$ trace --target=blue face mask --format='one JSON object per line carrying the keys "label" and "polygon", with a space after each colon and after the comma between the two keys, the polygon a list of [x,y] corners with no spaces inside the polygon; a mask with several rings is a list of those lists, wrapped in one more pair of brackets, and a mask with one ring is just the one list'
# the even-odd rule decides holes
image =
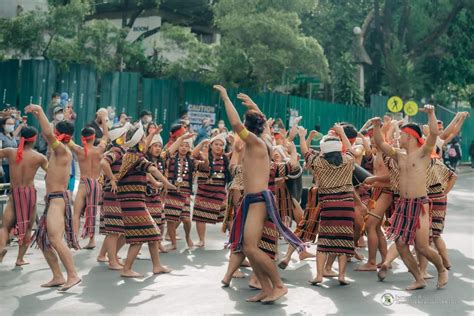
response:
{"label": "blue face mask", "polygon": [[12,133],[14,130],[14,125],[13,125],[7,124],[9,125],[5,125],[5,131],[8,133]]}

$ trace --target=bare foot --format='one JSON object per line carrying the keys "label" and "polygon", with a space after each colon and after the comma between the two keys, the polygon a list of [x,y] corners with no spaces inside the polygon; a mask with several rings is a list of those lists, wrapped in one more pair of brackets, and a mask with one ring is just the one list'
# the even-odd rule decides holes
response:
{"label": "bare foot", "polygon": [[387,272],[388,268],[385,264],[382,264],[380,267],[379,271],[378,271],[377,275],[380,281],[383,281],[386,277]]}
{"label": "bare foot", "polygon": [[361,254],[357,253],[357,251],[355,251],[355,253],[354,258],[359,261],[363,261],[364,260],[364,256]]}
{"label": "bare foot", "polygon": [[243,267],[250,267],[250,264],[248,260],[246,259],[244,259],[244,260],[241,264],[240,266]]}
{"label": "bare foot", "polygon": [[258,302],[270,295],[269,293],[266,293],[262,291],[257,294],[257,295],[250,297],[245,300],[248,302]]}
{"label": "bare foot", "polygon": [[285,270],[287,267],[289,263],[289,259],[285,259],[279,263],[278,266],[280,269]]}
{"label": "bare foot", "polygon": [[[377,263],[377,268],[380,268],[383,263],[383,261],[379,263]],[[392,265],[391,262],[388,266],[388,269],[392,269]]]}
{"label": "bare foot", "polygon": [[248,286],[250,286],[248,287],[254,290],[261,290],[261,285],[259,281],[257,280],[259,279],[250,278]]}
{"label": "bare foot", "polygon": [[158,267],[153,269],[153,274],[166,274],[171,272],[172,270],[164,266],[159,265],[161,266]]}
{"label": "bare foot", "polygon": [[448,274],[448,270],[445,269],[445,270],[441,272],[438,274],[438,278],[437,289],[441,289],[445,287],[448,282],[449,275]]}
{"label": "bare foot", "polygon": [[194,244],[190,237],[187,237],[186,240],[188,247],[188,248],[192,249],[190,248],[194,248]]}
{"label": "bare foot", "polygon": [[160,242],[159,249],[160,253],[166,253],[168,252],[166,248],[167,247],[164,247]]}
{"label": "bare foot", "polygon": [[122,268],[121,277],[128,278],[140,278],[144,277],[144,275],[134,271],[133,270],[125,271]]}
{"label": "bare foot", "polygon": [[324,270],[323,273],[323,277],[329,277],[327,278],[337,277],[338,275],[338,273],[331,269],[327,270]]}
{"label": "bare foot", "polygon": [[304,260],[309,258],[313,258],[317,256],[316,255],[308,252],[308,251],[305,250],[299,253],[299,258],[300,260]]}
{"label": "bare foot", "polygon": [[373,264],[371,264],[367,262],[367,263],[364,264],[359,266],[354,269],[356,271],[377,271],[377,266]]}
{"label": "bare foot", "polygon": [[416,290],[425,288],[426,287],[426,283],[423,281],[415,281],[415,282],[408,286],[406,289],[408,291]]}
{"label": "bare foot", "polygon": [[116,270],[116,271],[124,269],[123,268],[123,266],[119,264],[110,264],[109,262],[108,269],[112,270]]}
{"label": "bare foot", "polygon": [[241,271],[240,270],[236,270],[232,276],[232,278],[245,278],[246,275]]}
{"label": "bare foot", "polygon": [[41,287],[47,288],[56,287],[62,286],[67,281],[63,278],[59,278],[57,279],[53,278],[52,280],[46,283],[41,285]]}
{"label": "bare foot", "polygon": [[222,286],[220,287],[224,288],[228,288],[230,286],[230,282],[226,282],[223,280],[221,280],[221,282]]}
{"label": "bare foot", "polygon": [[15,264],[15,266],[18,266],[29,265],[30,263],[22,259],[23,260],[17,260]]}
{"label": "bare foot", "polygon": [[99,262],[105,263],[109,261],[107,257],[105,256],[98,256],[97,259],[98,263]]}
{"label": "bare foot", "polygon": [[95,241],[94,242],[90,242],[84,247],[82,249],[92,250],[95,249],[96,246]]}
{"label": "bare foot", "polygon": [[[200,241],[196,244],[195,245],[195,246],[201,248],[205,246],[205,242],[204,241]],[[190,247],[188,243],[188,245],[191,249],[192,247],[191,245]]]}
{"label": "bare foot", "polygon": [[434,277],[434,276],[426,272],[425,274],[424,272],[423,279],[427,280],[428,279],[433,279]]}
{"label": "bare foot", "polygon": [[275,287],[270,295],[261,300],[262,304],[272,304],[276,301],[282,297],[287,294],[288,290],[285,286],[281,286],[283,287]]}
{"label": "bare foot", "polygon": [[8,251],[7,249],[4,249],[0,251],[0,263],[2,263],[4,257]]}
{"label": "bare foot", "polygon": [[338,280],[339,284],[342,286],[350,285],[350,282],[346,281],[345,278],[346,277],[339,277]]}
{"label": "bare foot", "polygon": [[[308,281],[311,285],[315,286],[321,283],[322,283],[322,277],[318,277],[318,275],[315,279]],[[337,274],[336,275],[337,277]]]}
{"label": "bare foot", "polygon": [[165,248],[166,249],[166,253],[167,252],[175,251],[177,249],[176,245],[170,245]]}
{"label": "bare foot", "polygon": [[60,292],[65,292],[72,288],[73,287],[79,284],[82,280],[78,277],[76,275],[76,277],[69,280],[59,289],[57,290]]}

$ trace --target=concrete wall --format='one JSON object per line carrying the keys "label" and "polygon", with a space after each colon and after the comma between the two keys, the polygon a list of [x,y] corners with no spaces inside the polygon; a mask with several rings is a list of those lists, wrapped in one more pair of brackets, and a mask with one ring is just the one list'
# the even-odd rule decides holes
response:
{"label": "concrete wall", "polygon": [[0,18],[8,18],[16,16],[19,11],[24,11],[22,12],[33,10],[37,8],[45,10],[47,9],[47,0],[0,0]]}

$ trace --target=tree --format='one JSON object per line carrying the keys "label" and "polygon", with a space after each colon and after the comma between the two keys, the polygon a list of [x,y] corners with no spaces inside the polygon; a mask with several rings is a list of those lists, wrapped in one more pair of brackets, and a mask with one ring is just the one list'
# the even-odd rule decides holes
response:
{"label": "tree", "polygon": [[328,80],[328,64],[322,48],[316,39],[301,34],[299,14],[311,10],[315,2],[307,0],[286,1],[254,0],[250,1],[236,0],[221,0],[214,5],[214,17],[216,25],[222,33],[222,40],[218,50],[217,76],[226,82],[235,85],[257,88],[265,87],[273,89],[281,83],[282,75],[292,76],[300,73],[317,76],[323,81]]}

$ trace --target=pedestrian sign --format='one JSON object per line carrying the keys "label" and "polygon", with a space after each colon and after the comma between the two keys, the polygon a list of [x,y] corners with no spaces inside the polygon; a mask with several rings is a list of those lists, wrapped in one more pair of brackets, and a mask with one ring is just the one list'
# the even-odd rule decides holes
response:
{"label": "pedestrian sign", "polygon": [[389,98],[387,102],[387,107],[391,113],[392,112],[395,113],[400,112],[403,108],[403,102],[401,98],[396,96],[392,96],[394,97]]}
{"label": "pedestrian sign", "polygon": [[409,101],[405,103],[404,108],[404,113],[409,116],[415,116],[418,112],[418,106],[416,102],[412,101]]}

